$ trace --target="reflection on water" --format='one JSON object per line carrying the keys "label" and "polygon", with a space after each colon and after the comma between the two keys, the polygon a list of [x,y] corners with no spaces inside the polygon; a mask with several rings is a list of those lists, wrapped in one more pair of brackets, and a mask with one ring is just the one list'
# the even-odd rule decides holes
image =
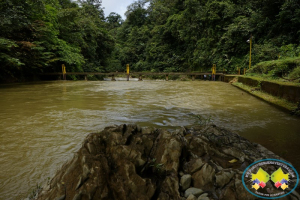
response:
{"label": "reflection on water", "polygon": [[195,115],[200,115],[205,118],[211,118],[215,124],[228,128],[255,142],[260,143],[289,161],[300,171],[300,153],[297,148],[300,140],[300,119],[290,116],[226,83],[202,81],[185,82],[169,81],[133,81],[81,82],[61,81],[42,83],[4,86],[0,86],[0,139],[1,144],[0,159],[0,199],[18,199],[26,197],[30,191],[39,183],[45,183],[67,159],[71,158],[73,153],[77,151],[86,135],[91,132],[97,132],[109,125],[127,123],[136,123],[142,126],[166,127],[170,129],[185,125],[195,123]]}

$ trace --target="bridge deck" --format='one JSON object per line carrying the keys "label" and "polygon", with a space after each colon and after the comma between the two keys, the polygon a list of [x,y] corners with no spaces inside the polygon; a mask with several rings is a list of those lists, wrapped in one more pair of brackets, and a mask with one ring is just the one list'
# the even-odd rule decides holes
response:
{"label": "bridge deck", "polygon": [[[210,75],[213,73],[209,72],[130,72],[130,75],[193,75]],[[93,72],[67,72],[66,75],[104,75],[108,76],[117,75],[127,75],[126,73],[122,72],[111,72],[107,73]],[[59,72],[61,73],[44,73],[40,75],[63,75],[63,73]],[[224,73],[222,72],[218,72],[214,75],[224,75]]]}

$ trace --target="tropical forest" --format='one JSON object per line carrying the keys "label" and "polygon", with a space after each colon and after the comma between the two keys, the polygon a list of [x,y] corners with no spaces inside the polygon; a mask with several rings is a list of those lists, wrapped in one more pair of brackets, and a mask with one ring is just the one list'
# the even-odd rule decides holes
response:
{"label": "tropical forest", "polygon": [[101,72],[124,71],[127,63],[132,71],[167,72],[209,71],[213,64],[229,73],[235,72],[237,67],[242,68],[248,68],[249,62],[249,39],[252,39],[252,67],[261,62],[268,61],[264,65],[250,72],[261,72],[274,76],[279,74],[291,79],[299,78],[300,30],[300,2],[296,0],[251,0],[247,1],[237,0],[138,0],[129,5],[125,14],[126,19],[122,19],[121,15],[113,12],[105,17],[101,0],[80,0],[76,1],[66,0],[1,0],[0,5],[0,82],[20,81],[33,80],[37,75],[48,72],[61,72],[61,64],[65,65],[68,72]]}
{"label": "tropical forest", "polygon": [[150,200],[236,200],[273,199],[300,200],[300,187],[299,183],[300,161],[300,0],[0,0],[0,200]]}

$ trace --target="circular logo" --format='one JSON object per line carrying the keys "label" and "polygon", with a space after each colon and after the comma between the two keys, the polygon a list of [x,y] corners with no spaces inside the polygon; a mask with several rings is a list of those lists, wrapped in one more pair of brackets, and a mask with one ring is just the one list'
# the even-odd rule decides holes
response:
{"label": "circular logo", "polygon": [[257,197],[267,199],[274,199],[281,198],[288,195],[293,192],[296,188],[299,182],[299,176],[295,168],[290,164],[284,161],[276,159],[264,159],[253,163],[247,167],[242,176],[242,181],[244,186],[248,192]]}

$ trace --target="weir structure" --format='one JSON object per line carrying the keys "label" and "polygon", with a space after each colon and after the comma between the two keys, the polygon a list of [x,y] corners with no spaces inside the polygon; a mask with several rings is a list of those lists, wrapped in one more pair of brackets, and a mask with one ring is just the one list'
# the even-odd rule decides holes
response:
{"label": "weir structure", "polygon": [[[131,80],[130,79],[129,76],[134,76],[139,77],[139,81],[142,81],[143,76],[165,76],[165,80],[167,81],[169,80],[169,76],[175,75],[184,75],[191,76],[191,77],[193,81],[195,80],[197,76],[201,78],[199,79],[204,79],[205,75],[207,76],[212,75],[212,72],[130,72],[130,74],[127,70],[127,72],[111,72],[107,73],[95,72],[69,72],[61,73],[63,72],[49,73],[44,73],[39,75],[46,76],[62,76],[64,81],[65,79],[66,81],[66,75],[71,75],[84,76],[84,80],[88,80],[88,75],[99,75],[109,77],[111,77],[112,82],[113,81],[117,80],[115,78],[116,76],[127,77],[127,81]],[[224,81],[224,77],[225,73],[220,71],[215,71],[214,75],[216,76],[216,80],[223,81]]]}

